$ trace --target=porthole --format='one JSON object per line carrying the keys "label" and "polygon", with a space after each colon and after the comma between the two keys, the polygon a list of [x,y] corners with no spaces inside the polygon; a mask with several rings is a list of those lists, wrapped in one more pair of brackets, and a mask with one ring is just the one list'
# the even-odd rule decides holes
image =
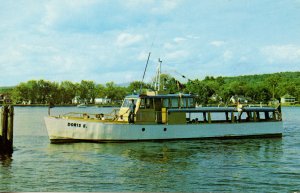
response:
{"label": "porthole", "polygon": [[167,130],[167,128],[162,129],[166,132]]}
{"label": "porthole", "polygon": [[143,133],[145,130],[145,128],[142,128]]}

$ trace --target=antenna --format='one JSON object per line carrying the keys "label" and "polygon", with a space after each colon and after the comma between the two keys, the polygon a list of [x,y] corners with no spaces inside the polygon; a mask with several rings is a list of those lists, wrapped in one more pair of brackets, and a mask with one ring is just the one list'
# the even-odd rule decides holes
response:
{"label": "antenna", "polygon": [[154,82],[154,90],[156,91],[160,91],[160,81],[161,69],[161,65],[162,61],[159,59],[158,58],[159,65],[158,63],[157,70]]}
{"label": "antenna", "polygon": [[161,78],[160,80],[161,76],[161,64],[162,62],[159,57],[158,62],[159,62],[158,75],[158,79],[157,77],[158,81],[158,91],[160,91],[160,86]]}
{"label": "antenna", "polygon": [[141,83],[140,88],[140,92],[138,93],[141,93],[143,85],[143,83],[145,75],[147,68],[148,63],[150,58],[151,52],[149,52],[149,53],[146,64],[144,71],[143,77]]}

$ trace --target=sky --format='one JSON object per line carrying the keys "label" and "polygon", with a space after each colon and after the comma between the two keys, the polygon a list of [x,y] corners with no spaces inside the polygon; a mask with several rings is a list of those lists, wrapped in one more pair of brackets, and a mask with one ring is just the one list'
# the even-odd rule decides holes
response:
{"label": "sky", "polygon": [[206,76],[233,76],[293,71],[300,71],[300,0],[168,0],[14,0],[14,1],[0,1],[0,86],[13,86],[29,80],[37,80],[41,79],[58,82],[66,80],[77,82],[84,80],[90,80],[100,84],[112,81],[117,84],[126,83],[142,79],[148,55],[151,51],[150,58],[145,78],[146,83],[150,81],[155,74],[159,57],[162,61],[162,73],[167,73],[184,82],[180,75],[184,75],[190,79],[202,79]]}

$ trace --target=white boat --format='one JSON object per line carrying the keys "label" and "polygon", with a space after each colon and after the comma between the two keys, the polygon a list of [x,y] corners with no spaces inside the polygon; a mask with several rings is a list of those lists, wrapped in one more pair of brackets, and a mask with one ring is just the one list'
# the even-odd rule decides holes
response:
{"label": "white boat", "polygon": [[88,106],[86,104],[82,103],[80,104],[78,104],[77,107],[80,108],[86,108]]}
{"label": "white boat", "polygon": [[[155,91],[144,94],[126,96],[120,109],[116,110],[109,114],[101,114],[71,113],[60,116],[51,116],[45,117],[45,121],[49,137],[52,143],[63,142],[88,141],[101,142],[138,141],[149,140],[164,140],[187,139],[212,138],[233,138],[256,137],[281,137],[283,132],[283,127],[280,108],[268,107],[246,107],[241,108],[233,107],[195,107],[195,103],[194,96],[189,94],[167,94]],[[133,117],[130,116],[129,110],[129,106],[132,99],[136,106]]]}
{"label": "white boat", "polygon": [[[109,114],[100,113],[96,114],[78,113],[70,113],[60,116],[51,116],[45,117],[45,121],[49,138],[52,143],[63,142],[85,141],[104,142],[159,140],[191,139],[208,138],[233,138],[256,137],[281,137],[283,132],[283,126],[281,117],[281,108],[265,107],[243,107],[239,105],[235,107],[196,107],[195,96],[190,94],[168,94],[160,90],[160,84],[161,60],[159,60],[159,67],[157,73],[155,87],[155,91],[147,92],[142,94],[127,96],[119,110],[115,110]],[[150,56],[149,53],[147,64]],[[133,102],[135,107],[133,109]],[[145,72],[147,67],[146,63]]]}

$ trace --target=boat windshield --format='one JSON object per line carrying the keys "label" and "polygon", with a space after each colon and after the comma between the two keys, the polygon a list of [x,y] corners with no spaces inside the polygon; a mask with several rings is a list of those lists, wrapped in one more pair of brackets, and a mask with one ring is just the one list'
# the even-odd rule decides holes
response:
{"label": "boat windshield", "polygon": [[122,107],[129,107],[131,103],[132,100],[134,100],[134,104],[136,104],[137,100],[135,97],[135,99],[133,98],[125,98],[123,103]]}

